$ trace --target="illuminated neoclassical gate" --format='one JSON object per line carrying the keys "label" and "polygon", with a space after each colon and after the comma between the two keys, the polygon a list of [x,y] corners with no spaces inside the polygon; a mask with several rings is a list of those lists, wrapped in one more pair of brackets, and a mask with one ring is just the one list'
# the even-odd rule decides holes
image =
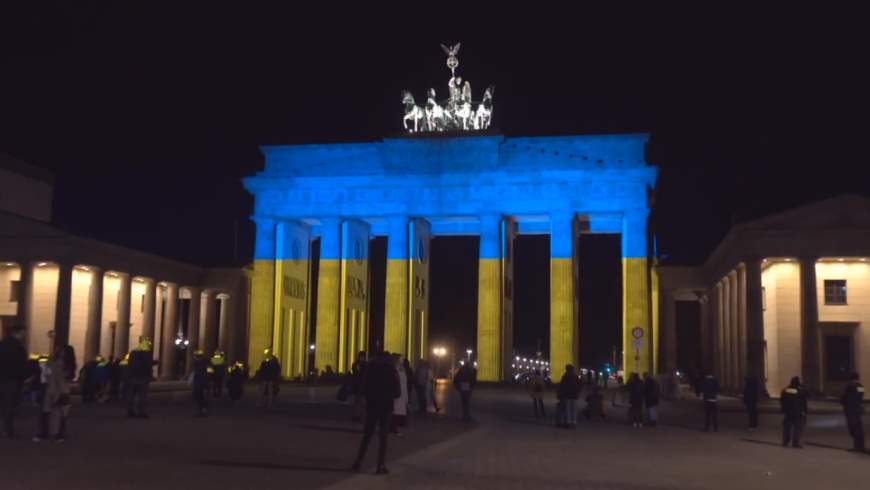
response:
{"label": "illuminated neoclassical gate", "polygon": [[[244,180],[247,189],[255,195],[256,238],[249,339],[249,362],[258,363],[265,347],[284,354],[285,376],[302,376],[307,369],[305,347],[312,307],[317,309],[315,368],[347,371],[355,351],[367,344],[370,294],[385,294],[385,348],[414,360],[427,355],[429,240],[432,235],[480,235],[477,343],[480,380],[500,380],[507,377],[512,340],[512,282],[513,238],[518,234],[551,234],[550,359],[557,372],[565,363],[576,363],[578,339],[577,239],[581,233],[621,233],[623,261],[623,332],[626,372],[654,371],[658,333],[651,310],[651,281],[647,236],[648,192],[655,183],[656,170],[643,159],[647,134],[518,138],[489,135],[391,138],[369,143],[279,146],[264,147],[265,170]],[[387,291],[369,291],[368,246],[371,236],[387,236]],[[310,241],[320,237],[320,266],[316,272],[310,268]],[[310,277],[318,273],[317,305],[311,305]]]}

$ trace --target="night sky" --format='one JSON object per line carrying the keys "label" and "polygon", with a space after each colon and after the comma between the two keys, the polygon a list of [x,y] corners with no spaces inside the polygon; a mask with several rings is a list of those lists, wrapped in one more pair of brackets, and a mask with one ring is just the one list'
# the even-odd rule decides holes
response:
{"label": "night sky", "polygon": [[[177,6],[162,9],[150,3],[122,2],[114,6],[92,1],[0,12],[0,151],[56,172],[55,223],[75,232],[202,265],[243,264],[251,252],[251,202],[238,181],[263,166],[257,145],[371,140],[398,134],[401,126],[400,90],[421,94],[430,86],[445,87],[448,74],[439,44],[462,41],[459,72],[478,92],[488,84],[496,84],[494,124],[504,135],[541,135],[641,131],[652,133],[647,160],[661,168],[653,220],[663,261],[673,263],[701,263],[733,223],[847,191],[870,195],[867,150],[867,30],[857,13],[769,9],[706,11],[636,9],[560,11],[530,4],[473,11],[458,3],[428,3],[419,8],[336,7],[316,13],[287,3],[284,9]],[[584,362],[599,363],[618,339],[619,311],[618,240],[605,236],[586,239],[580,252],[585,276],[581,351]],[[443,265],[433,279],[432,336],[473,343],[476,297],[476,238],[436,239],[431,255]],[[530,352],[540,338],[547,347],[546,237],[523,237],[518,246],[518,344]]]}

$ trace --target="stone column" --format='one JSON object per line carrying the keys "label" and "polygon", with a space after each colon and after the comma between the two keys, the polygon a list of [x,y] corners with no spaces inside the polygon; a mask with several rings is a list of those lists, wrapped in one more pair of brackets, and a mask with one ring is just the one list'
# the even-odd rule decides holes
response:
{"label": "stone column", "polygon": [[739,293],[737,285],[737,275],[735,270],[732,270],[728,276],[730,295],[730,356],[731,360],[730,375],[730,387],[733,391],[738,386],[739,366],[739,325],[738,317],[739,313],[738,300]]}
{"label": "stone column", "polygon": [[253,270],[251,278],[251,295],[249,315],[250,319],[248,345],[247,361],[252,370],[257,368],[264,357],[264,349],[272,348],[272,342],[274,306],[276,237],[276,225],[274,219],[257,217],[252,219],[256,224],[256,231]]}
{"label": "stone column", "polygon": [[[712,372],[712,360],[714,351],[713,346],[713,337],[710,330],[710,295],[708,291],[699,296],[700,316],[700,323],[699,327],[700,333],[700,343],[701,343],[699,367],[703,373],[696,374],[704,374]],[[692,366],[693,369],[697,366]]]}
{"label": "stone column", "polygon": [[186,351],[186,365],[185,374],[189,374],[193,366],[193,352],[200,348],[199,336],[200,328],[200,312],[201,294],[199,288],[187,287],[190,294],[190,300],[187,318],[187,338],[189,342]]}
{"label": "stone column", "polygon": [[119,273],[118,307],[117,312],[116,334],[115,341],[114,352],[116,356],[122,355],[128,351],[130,343],[130,318],[131,296],[131,275],[124,273]]}
{"label": "stone column", "polygon": [[577,365],[578,341],[578,332],[576,292],[576,285],[574,281],[574,212],[551,213],[550,254],[550,365],[552,378],[558,379],[562,375],[567,364]]}
{"label": "stone column", "polygon": [[410,292],[409,285],[410,280],[408,258],[408,218],[402,215],[388,216],[387,258],[386,275],[384,341],[384,349],[390,352],[406,353],[408,342],[408,334],[409,320],[408,316]]}
{"label": "stone column", "polygon": [[167,283],[166,288],[166,298],[162,340],[162,349],[160,363],[160,376],[164,379],[173,379],[175,376],[176,348],[175,344],[176,334],[178,327],[178,285],[174,283]]}
{"label": "stone column", "polygon": [[[144,293],[142,337],[148,338],[153,341],[155,338],[155,325],[156,303],[156,280],[144,277]],[[133,339],[138,344],[139,339]]]}
{"label": "stone column", "polygon": [[[653,342],[650,315],[650,294],[649,273],[647,259],[647,229],[646,224],[647,212],[644,210],[627,213],[623,218],[622,244],[623,284],[623,329],[624,365],[626,378],[633,373],[653,372],[653,357],[651,351]],[[641,338],[635,338],[634,332],[642,333]]]}
{"label": "stone column", "polygon": [[218,348],[226,354],[229,329],[232,324],[230,316],[232,310],[231,305],[232,298],[227,294],[223,294],[220,300],[220,310],[218,330]]}
{"label": "stone column", "polygon": [[764,340],[763,297],[761,263],[760,259],[754,258],[746,261],[745,275],[746,295],[746,321],[747,375],[755,377],[758,381],[759,394],[763,393],[765,385],[764,372]]}
{"label": "stone column", "polygon": [[218,331],[219,326],[218,321],[217,292],[213,290],[206,290],[204,293],[205,299],[201,307],[201,317],[200,321],[203,326],[199,332],[199,348],[203,350],[207,356],[211,356],[217,347]]}
{"label": "stone column", "polygon": [[502,343],[501,314],[501,256],[499,241],[500,216],[495,214],[480,215],[480,225],[478,295],[477,328],[477,345],[478,379],[482,381],[500,381],[502,377],[501,347]]}
{"label": "stone column", "polygon": [[340,315],[341,272],[340,236],[341,220],[336,217],[321,219],[320,260],[319,264],[317,310],[315,365],[319,371],[324,371],[328,366],[334,371],[338,370]]}
{"label": "stone column", "polygon": [[743,264],[737,268],[737,281],[738,297],[737,301],[738,319],[738,386],[742,386],[744,378],[747,376],[747,289],[746,266]]}
{"label": "stone column", "polygon": [[723,330],[723,369],[722,386],[730,389],[731,385],[731,377],[733,361],[731,354],[731,346],[733,341],[731,329],[731,284],[728,274],[723,279],[723,322],[722,326]]}
{"label": "stone column", "polygon": [[[30,310],[30,306],[32,302],[33,270],[33,263],[27,260],[19,260],[21,271],[19,281],[18,301],[16,307],[16,312],[15,325],[25,328],[25,334],[28,338],[31,334],[32,330]],[[24,343],[25,347],[31,345],[28,339],[25,339]]]}
{"label": "stone column", "polygon": [[85,339],[85,348],[84,357],[80,360],[85,363],[95,358],[100,350],[100,342],[102,318],[103,281],[104,281],[102,269],[93,267],[92,274],[91,284],[88,297],[88,312]]}
{"label": "stone column", "polygon": [[725,296],[724,291],[725,287],[723,282],[719,281],[715,287],[715,299],[716,331],[716,376],[720,383],[724,383],[725,369],[725,345],[726,341],[725,337],[724,320],[724,300]]}
{"label": "stone column", "polygon": [[802,380],[809,391],[813,393],[821,393],[823,389],[821,375],[819,334],[818,327],[818,296],[816,272],[816,257],[800,257],[801,330]]}
{"label": "stone column", "polygon": [[[52,352],[55,346],[67,345],[69,338],[69,328],[71,301],[72,283],[72,273],[73,267],[69,263],[63,262],[58,263],[58,282],[56,298],[56,303],[54,329],[54,342],[52,346]],[[76,356],[81,356],[81,353],[76,353]]]}
{"label": "stone column", "polygon": [[662,314],[664,318],[663,326],[664,330],[663,334],[664,338],[664,361],[662,364],[662,372],[669,374],[675,373],[677,366],[677,343],[676,320],[676,300],[673,292],[669,291],[663,294]]}

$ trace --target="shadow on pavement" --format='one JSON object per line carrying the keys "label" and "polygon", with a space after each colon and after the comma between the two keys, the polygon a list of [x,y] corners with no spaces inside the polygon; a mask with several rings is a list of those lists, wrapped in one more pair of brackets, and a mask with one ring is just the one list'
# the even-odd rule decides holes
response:
{"label": "shadow on pavement", "polygon": [[361,429],[344,427],[327,426],[311,425],[299,425],[299,427],[303,429],[323,431],[330,432],[340,432],[345,433],[360,434],[363,432]]}

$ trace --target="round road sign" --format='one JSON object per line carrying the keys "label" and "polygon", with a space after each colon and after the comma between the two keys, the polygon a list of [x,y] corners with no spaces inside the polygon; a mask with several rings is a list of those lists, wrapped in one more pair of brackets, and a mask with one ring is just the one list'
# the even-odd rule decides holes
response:
{"label": "round road sign", "polygon": [[640,327],[634,327],[631,332],[632,337],[635,339],[639,339],[643,337],[644,333],[643,329]]}

